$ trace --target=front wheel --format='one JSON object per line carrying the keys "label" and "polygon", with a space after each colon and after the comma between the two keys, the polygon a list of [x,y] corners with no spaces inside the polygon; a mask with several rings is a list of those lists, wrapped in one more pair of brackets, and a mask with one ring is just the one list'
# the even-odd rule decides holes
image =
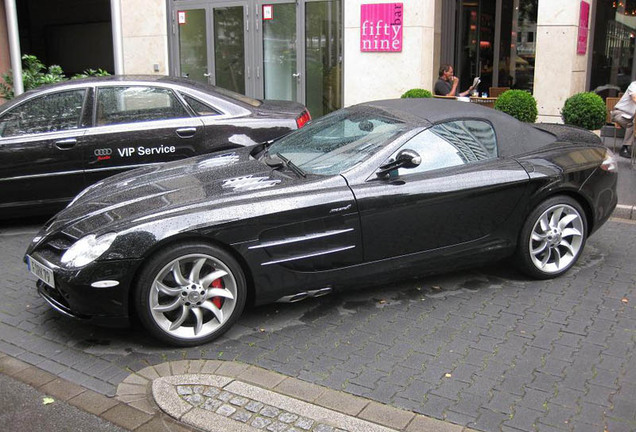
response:
{"label": "front wheel", "polygon": [[135,304],[137,312],[144,327],[158,339],[179,346],[192,346],[208,342],[218,337],[230,328],[243,311],[246,298],[246,281],[240,266],[233,257],[220,248],[201,243],[188,243],[167,248],[152,257],[142,269],[135,291]]}
{"label": "front wheel", "polygon": [[556,277],[564,273],[576,263],[584,247],[587,235],[587,223],[584,211],[575,199],[564,196],[556,196],[544,201],[531,212],[523,226],[517,247],[516,260],[520,270],[529,275],[541,279],[547,279]]}

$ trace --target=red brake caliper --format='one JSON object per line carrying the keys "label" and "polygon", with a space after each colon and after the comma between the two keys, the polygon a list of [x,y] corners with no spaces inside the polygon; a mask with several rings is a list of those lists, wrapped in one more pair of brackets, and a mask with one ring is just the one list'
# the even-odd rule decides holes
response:
{"label": "red brake caliper", "polygon": [[[214,280],[211,285],[213,288],[217,288],[224,289],[221,278]],[[211,300],[216,307],[217,305],[217,308],[221,308],[222,302],[222,298],[220,297],[215,297]]]}

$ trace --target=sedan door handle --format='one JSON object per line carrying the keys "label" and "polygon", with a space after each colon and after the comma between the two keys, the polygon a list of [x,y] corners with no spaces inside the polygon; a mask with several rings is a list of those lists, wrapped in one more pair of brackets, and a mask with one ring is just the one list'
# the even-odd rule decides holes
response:
{"label": "sedan door handle", "polygon": [[177,135],[181,137],[182,138],[190,138],[194,136],[197,130],[196,128],[180,128],[176,130]]}
{"label": "sedan door handle", "polygon": [[77,139],[75,138],[70,138],[61,140],[55,142],[55,145],[58,149],[65,150],[71,149],[73,147],[77,144]]}

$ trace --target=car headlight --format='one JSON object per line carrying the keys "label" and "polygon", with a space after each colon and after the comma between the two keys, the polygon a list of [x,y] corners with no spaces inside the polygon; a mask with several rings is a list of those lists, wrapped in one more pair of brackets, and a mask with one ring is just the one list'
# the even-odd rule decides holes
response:
{"label": "car headlight", "polygon": [[117,233],[108,233],[98,237],[93,234],[88,235],[75,242],[63,255],[61,259],[62,264],[68,267],[81,267],[90,263],[98,258],[110,247],[117,236]]}

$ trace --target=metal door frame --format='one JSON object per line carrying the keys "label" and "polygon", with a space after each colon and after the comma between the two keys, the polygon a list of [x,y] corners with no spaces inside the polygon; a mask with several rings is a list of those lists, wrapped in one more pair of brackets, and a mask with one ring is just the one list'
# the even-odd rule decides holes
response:
{"label": "metal door frame", "polygon": [[305,2],[301,0],[256,0],[255,3],[255,28],[255,42],[257,46],[255,52],[255,57],[259,68],[256,81],[257,95],[258,98],[264,98],[264,48],[262,11],[263,5],[292,4],[296,5],[295,23],[296,27],[296,39],[295,43],[296,53],[296,73],[300,74],[296,82],[296,98],[298,102],[305,104],[306,99],[305,88],[305,28],[304,24]]}
{"label": "metal door frame", "polygon": [[[295,4],[296,8],[296,42],[296,73],[300,74],[296,84],[296,98],[298,102],[306,104],[306,29],[305,25],[306,3],[311,2],[320,2],[325,0],[169,0],[167,7],[169,26],[169,73],[175,76],[180,76],[180,60],[177,12],[185,10],[202,9],[206,10],[206,37],[208,61],[207,62],[208,72],[213,74],[215,69],[213,12],[216,7],[223,7],[242,6],[244,10],[245,26],[244,30],[245,70],[245,83],[246,95],[262,99],[264,95],[263,63],[264,59],[263,47],[262,5]],[[344,20],[342,20],[342,36],[344,39]],[[342,0],[342,8],[344,11],[344,0]],[[212,82],[216,83],[216,76]]]}
{"label": "metal door frame", "polygon": [[255,68],[253,52],[254,48],[253,24],[250,14],[249,0],[230,0],[215,2],[203,0],[191,1],[178,1],[172,0],[169,9],[169,18],[172,38],[169,43],[170,67],[170,73],[175,76],[181,76],[180,69],[180,54],[177,15],[178,12],[196,9],[205,9],[206,21],[206,41],[207,63],[207,72],[210,76],[208,81],[212,86],[216,84],[215,68],[214,19],[214,9],[226,7],[243,7],[244,27],[244,50],[245,68],[244,72],[245,82],[245,93],[249,96],[255,96],[255,85],[252,75]]}

